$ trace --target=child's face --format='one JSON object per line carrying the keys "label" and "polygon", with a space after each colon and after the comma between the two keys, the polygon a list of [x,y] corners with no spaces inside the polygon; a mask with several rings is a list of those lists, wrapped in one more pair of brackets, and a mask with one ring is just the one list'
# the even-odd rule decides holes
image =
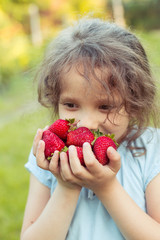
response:
{"label": "child's face", "polygon": [[[73,67],[69,72],[64,75],[62,82],[62,88],[60,96],[59,107],[59,117],[62,119],[66,119],[75,118],[76,121],[79,121],[77,126],[79,127],[83,126],[87,127],[91,130],[96,130],[98,129],[105,134],[110,133],[114,133],[117,141],[126,133],[129,122],[129,118],[123,106],[120,111],[116,114],[116,104],[118,105],[120,103],[121,99],[116,92],[114,97],[115,99],[112,104],[112,100],[108,101],[108,97],[105,90],[102,87],[100,83],[93,79],[92,80],[92,84],[85,79],[80,75],[79,75]],[[110,109],[110,113],[108,113]]]}

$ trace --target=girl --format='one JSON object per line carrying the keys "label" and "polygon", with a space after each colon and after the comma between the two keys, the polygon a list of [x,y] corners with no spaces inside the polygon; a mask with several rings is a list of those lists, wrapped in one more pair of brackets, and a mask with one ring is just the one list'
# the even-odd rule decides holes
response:
{"label": "girl", "polygon": [[88,143],[84,143],[83,148],[84,159],[86,167],[81,166],[74,146],[69,146],[69,161],[66,153],[55,152],[50,162],[44,158],[45,146],[42,137],[43,130],[39,129],[35,137],[32,150],[25,168],[31,172],[29,192],[21,234],[21,240],[30,240],[34,239],[43,240],[100,240],[119,240],[123,239],[136,240],[160,240],[160,133],[159,129],[148,127],[151,122],[155,124],[159,112],[155,106],[156,87],[152,78],[146,54],[138,39],[128,31],[117,26],[99,19],[89,19],[85,18],[63,31],[50,46],[38,75],[39,80],[38,93],[41,104],[54,109],[59,118],[75,118],[77,122],[77,127],[85,126],[92,130],[99,130],[104,133],[114,133],[119,146],[117,151],[110,147],[106,153],[110,160],[108,165],[102,166],[96,159]]}

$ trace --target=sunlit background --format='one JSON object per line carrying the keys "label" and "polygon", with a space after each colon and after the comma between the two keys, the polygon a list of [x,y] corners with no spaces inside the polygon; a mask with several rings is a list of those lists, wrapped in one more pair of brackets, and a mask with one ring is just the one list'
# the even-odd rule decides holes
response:
{"label": "sunlit background", "polygon": [[42,128],[53,121],[48,110],[44,109],[37,103],[36,84],[34,77],[38,66],[44,54],[44,50],[51,39],[55,37],[60,30],[82,16],[89,14],[93,16],[113,21],[122,26],[130,29],[135,32],[142,42],[147,52],[154,76],[157,80],[157,86],[159,89],[160,75],[160,0],[86,0],[47,0],[43,1],[39,0],[0,0],[0,240],[17,240],[19,237],[23,216],[24,208],[27,195],[29,179],[29,175],[24,168],[32,143],[37,128]]}

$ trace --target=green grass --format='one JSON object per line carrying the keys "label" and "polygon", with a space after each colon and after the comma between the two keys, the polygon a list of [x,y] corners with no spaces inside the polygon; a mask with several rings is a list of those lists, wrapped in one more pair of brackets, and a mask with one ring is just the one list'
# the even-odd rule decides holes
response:
{"label": "green grass", "polygon": [[[50,123],[50,117],[48,111],[41,108],[34,112],[30,111],[17,116],[17,118],[12,119],[13,114],[16,114],[18,109],[35,100],[36,98],[35,89],[32,83],[32,73],[28,73],[14,77],[10,88],[6,91],[1,93],[0,98],[0,111],[3,118],[6,114],[11,116],[10,122],[0,129],[0,161],[1,165],[0,170],[0,226],[0,239],[5,240],[15,240],[19,239],[20,231],[23,217],[24,209],[28,191],[29,176],[28,172],[24,168],[24,164],[26,163],[32,144],[35,133],[38,127],[42,128]],[[142,41],[147,52],[151,63],[152,69],[158,80],[160,77],[160,59],[159,55],[160,49],[160,32],[144,33],[137,33]]]}
{"label": "green grass", "polygon": [[19,237],[23,216],[24,208],[27,196],[29,175],[27,171],[25,171],[24,166],[25,162],[27,161],[28,155],[32,145],[34,135],[38,127],[42,128],[49,123],[49,118],[48,112],[44,110],[39,111],[32,114],[28,114],[9,124],[4,128],[0,130],[1,141],[0,146],[1,159],[0,178],[1,183],[0,186],[0,222],[1,228],[0,235],[0,239],[9,240],[15,240],[19,239]]}
{"label": "green grass", "polygon": [[1,91],[0,94],[0,106],[1,114],[3,115],[14,112],[17,108],[21,107],[23,103],[27,104],[26,103],[34,100],[36,95],[36,89],[34,84],[33,83],[33,75],[31,72],[28,72],[24,73],[19,73],[18,75],[14,75],[12,78],[12,81],[8,87],[7,85],[7,89]]}
{"label": "green grass", "polygon": [[154,76],[157,80],[159,83],[160,73],[160,31],[153,31],[149,33],[145,32],[145,33],[140,32],[136,32],[136,33],[138,37],[142,43],[144,47],[148,57],[150,65],[151,65],[152,72]]}

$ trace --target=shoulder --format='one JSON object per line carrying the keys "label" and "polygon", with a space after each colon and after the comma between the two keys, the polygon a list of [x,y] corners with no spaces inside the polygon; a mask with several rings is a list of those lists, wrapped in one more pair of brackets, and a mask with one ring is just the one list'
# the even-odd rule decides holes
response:
{"label": "shoulder", "polygon": [[155,158],[160,156],[160,129],[151,128],[147,128],[144,132],[136,141],[136,146],[144,148],[146,153],[146,157],[148,158],[152,157],[151,156]]}
{"label": "shoulder", "polygon": [[160,129],[157,129],[151,128],[147,130],[146,131],[141,137],[142,141],[144,144],[146,150],[145,159],[144,177],[145,181],[145,189],[151,181],[152,180],[160,173]]}
{"label": "shoulder", "polygon": [[160,129],[156,128],[150,128],[152,127],[148,128],[144,131],[144,132],[137,140],[137,141],[141,141],[146,145],[152,144],[154,143],[159,144],[160,142]]}
{"label": "shoulder", "polygon": [[144,194],[148,185],[155,177],[159,175],[160,171],[160,129],[148,128],[132,145],[133,149],[129,149],[126,142],[123,142],[118,149],[121,156],[121,167],[117,175],[118,180],[134,201],[146,212],[146,204]]}
{"label": "shoulder", "polygon": [[[156,128],[148,127],[135,141],[131,142],[131,144],[129,148],[128,148],[132,153],[134,155],[141,155],[145,152],[147,153],[153,150],[154,150],[154,156],[158,151],[159,153],[160,149],[158,146],[160,146],[160,129]],[[122,143],[122,151],[126,151],[127,147],[127,142],[123,142],[125,143]],[[140,154],[135,154],[138,153]]]}
{"label": "shoulder", "polygon": [[133,142],[130,149],[126,147],[126,144],[124,143],[120,147],[119,152],[121,156],[122,168],[123,173],[126,172],[128,178],[134,179],[138,182],[141,182],[141,185],[143,185],[144,192],[148,184],[160,171],[160,129],[148,128],[147,128],[142,135]]}

